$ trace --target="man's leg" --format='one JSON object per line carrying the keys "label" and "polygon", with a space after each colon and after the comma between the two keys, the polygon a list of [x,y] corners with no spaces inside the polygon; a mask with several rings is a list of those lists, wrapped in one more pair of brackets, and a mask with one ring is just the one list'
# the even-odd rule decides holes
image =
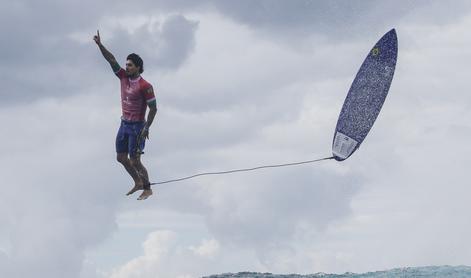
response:
{"label": "man's leg", "polygon": [[150,181],[149,183],[148,173],[146,169],[142,163],[140,159],[140,155],[136,154],[135,156],[130,158],[130,161],[132,166],[139,175],[143,186],[142,188],[144,189],[143,193],[139,196],[138,200],[144,200],[146,199],[153,194],[153,193],[150,187]]}
{"label": "man's leg", "polygon": [[130,175],[134,181],[135,183],[135,188],[138,189],[131,192],[131,191],[126,194],[129,195],[140,189],[142,189],[143,185],[140,178],[139,174],[133,166],[132,167],[131,161],[128,157],[128,153],[117,153],[117,158],[118,162],[122,164],[126,170]]}
{"label": "man's leg", "polygon": [[118,162],[122,164],[125,168],[134,181],[135,185],[133,189],[126,194],[129,195],[140,189],[142,189],[143,185],[139,176],[139,174],[132,165],[130,160],[127,155],[130,153],[129,146],[130,140],[135,139],[131,136],[134,133],[130,131],[130,127],[122,121],[116,137],[116,148],[117,158]]}
{"label": "man's leg", "polygon": [[141,178],[144,185],[150,183],[149,180],[147,169],[145,168],[140,159],[140,154],[136,159],[136,164],[135,168]]}

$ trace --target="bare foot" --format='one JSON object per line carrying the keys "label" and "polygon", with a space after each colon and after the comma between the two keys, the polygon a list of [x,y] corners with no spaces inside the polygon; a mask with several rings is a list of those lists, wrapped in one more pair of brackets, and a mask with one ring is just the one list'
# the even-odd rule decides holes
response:
{"label": "bare foot", "polygon": [[143,185],[138,183],[136,183],[134,187],[125,195],[128,196],[136,192],[137,191],[141,190],[143,189]]}
{"label": "bare foot", "polygon": [[151,189],[147,189],[145,190],[144,190],[142,194],[139,196],[137,200],[144,200],[151,196],[153,193]]}

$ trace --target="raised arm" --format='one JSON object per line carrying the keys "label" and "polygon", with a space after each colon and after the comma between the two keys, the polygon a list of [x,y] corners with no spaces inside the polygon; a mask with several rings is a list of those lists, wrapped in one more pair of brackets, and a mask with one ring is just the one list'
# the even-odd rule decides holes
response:
{"label": "raised arm", "polygon": [[112,68],[115,73],[118,72],[121,67],[120,66],[116,60],[113,54],[106,49],[101,42],[99,31],[97,29],[97,33],[93,38],[97,45],[98,45],[101,52],[104,57],[110,64]]}

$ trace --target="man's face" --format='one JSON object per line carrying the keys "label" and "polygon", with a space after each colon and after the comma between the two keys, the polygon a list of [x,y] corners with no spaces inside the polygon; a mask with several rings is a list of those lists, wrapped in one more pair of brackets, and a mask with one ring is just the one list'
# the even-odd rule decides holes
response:
{"label": "man's face", "polygon": [[139,74],[139,69],[133,62],[133,61],[128,59],[126,62],[126,73],[128,76],[132,76],[137,74],[138,72]]}

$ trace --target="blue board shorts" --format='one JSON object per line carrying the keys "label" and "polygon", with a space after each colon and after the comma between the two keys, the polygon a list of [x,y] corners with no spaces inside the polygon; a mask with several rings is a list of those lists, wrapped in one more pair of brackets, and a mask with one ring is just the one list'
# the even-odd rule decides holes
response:
{"label": "blue board shorts", "polygon": [[129,153],[130,157],[136,157],[138,149],[143,152],[145,145],[145,138],[141,138],[139,146],[137,145],[139,136],[142,130],[145,125],[145,121],[135,122],[130,122],[122,119],[121,124],[116,137],[116,153]]}

